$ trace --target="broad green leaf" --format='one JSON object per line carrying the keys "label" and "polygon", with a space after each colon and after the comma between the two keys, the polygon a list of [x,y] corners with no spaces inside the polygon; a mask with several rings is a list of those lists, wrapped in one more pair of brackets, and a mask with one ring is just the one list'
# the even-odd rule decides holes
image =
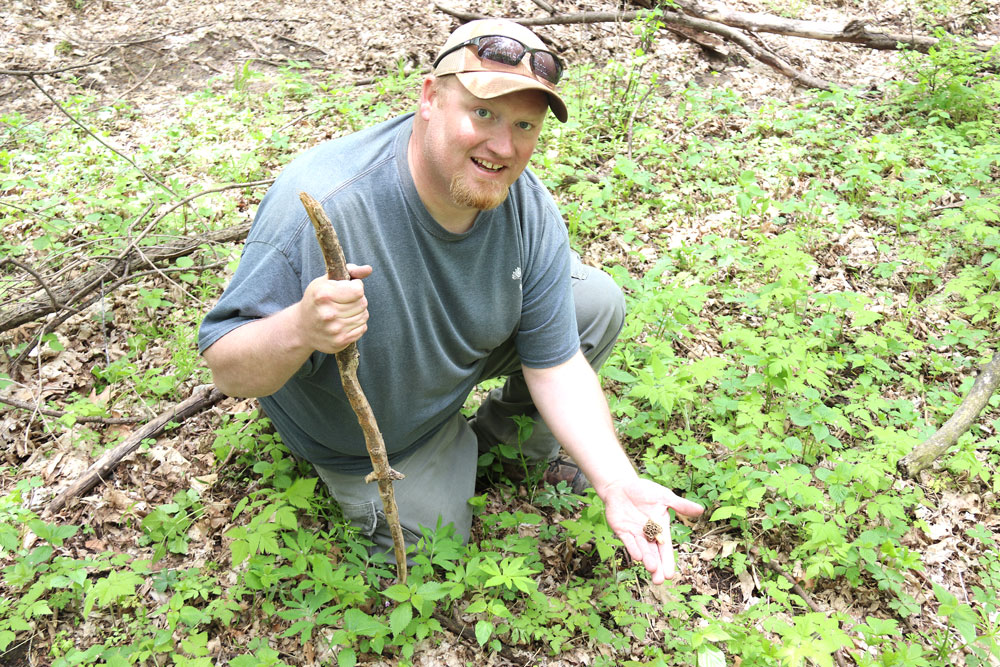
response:
{"label": "broad green leaf", "polygon": [[482,646],[489,640],[493,633],[494,629],[494,625],[486,620],[479,620],[475,627],[475,633],[478,643]]}
{"label": "broad green leaf", "polygon": [[725,657],[722,651],[712,645],[706,644],[699,648],[697,659],[697,667],[726,667]]}
{"label": "broad green leaf", "polygon": [[345,627],[348,631],[358,635],[364,635],[373,637],[383,632],[387,629],[384,623],[356,608],[350,608],[344,614],[344,619]]}
{"label": "broad green leaf", "polygon": [[313,499],[317,478],[302,478],[296,479],[285,493],[289,503],[296,507],[303,509],[308,508],[311,500]]}
{"label": "broad green leaf", "polygon": [[232,565],[234,566],[238,565],[248,558],[251,554],[251,549],[248,540],[238,539],[233,541],[230,545],[232,556]]}
{"label": "broad green leaf", "polygon": [[413,617],[413,607],[408,603],[404,603],[395,608],[389,616],[389,627],[391,632],[395,635],[399,635],[404,631],[411,621]]}
{"label": "broad green leaf", "polygon": [[343,647],[337,654],[337,661],[338,667],[354,667],[357,663],[357,657],[353,648],[349,647]]}
{"label": "broad green leaf", "polygon": [[724,506],[717,509],[710,518],[710,521],[714,521],[728,519],[734,516],[741,517],[746,517],[746,508],[737,506]]}
{"label": "broad green leaf", "polygon": [[409,587],[404,584],[395,584],[382,592],[385,596],[397,602],[402,602],[408,600],[411,594]]}

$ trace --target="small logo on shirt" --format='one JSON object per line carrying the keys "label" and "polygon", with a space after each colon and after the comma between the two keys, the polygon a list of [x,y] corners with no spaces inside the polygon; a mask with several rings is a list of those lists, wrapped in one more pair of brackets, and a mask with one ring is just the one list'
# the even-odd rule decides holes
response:
{"label": "small logo on shirt", "polygon": [[519,289],[523,290],[523,286],[520,281],[522,274],[521,267],[516,267],[513,271],[511,275],[512,280],[518,281],[519,285]]}

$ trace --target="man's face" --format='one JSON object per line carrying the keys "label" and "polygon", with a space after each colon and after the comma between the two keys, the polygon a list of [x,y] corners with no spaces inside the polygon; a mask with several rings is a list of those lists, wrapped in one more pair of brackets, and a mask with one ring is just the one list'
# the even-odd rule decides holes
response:
{"label": "man's face", "polygon": [[429,171],[428,179],[442,196],[446,191],[452,206],[462,209],[486,210],[500,205],[506,198],[509,188],[524,170],[536,145],[548,108],[547,96],[543,92],[534,90],[520,91],[488,100],[473,96],[453,75],[438,80],[437,85],[425,89],[420,112],[427,124],[424,147],[424,159]]}

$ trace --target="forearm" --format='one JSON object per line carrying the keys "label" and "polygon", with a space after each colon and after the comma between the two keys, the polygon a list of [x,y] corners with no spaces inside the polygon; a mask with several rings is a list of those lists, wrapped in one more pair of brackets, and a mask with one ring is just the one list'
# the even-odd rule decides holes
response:
{"label": "forearm", "polygon": [[536,406],[556,438],[580,467],[593,485],[598,495],[604,499],[609,485],[630,482],[637,478],[637,473],[617,440],[608,406],[598,379],[582,354],[578,353],[574,358],[557,367],[548,369],[523,368],[524,374]]}
{"label": "forearm", "polygon": [[305,362],[313,351],[305,342],[298,325],[297,304],[265,318],[253,321],[232,330],[204,351],[203,356],[212,371],[215,384],[219,390],[227,395],[237,397],[252,397],[267,396],[279,390]]}

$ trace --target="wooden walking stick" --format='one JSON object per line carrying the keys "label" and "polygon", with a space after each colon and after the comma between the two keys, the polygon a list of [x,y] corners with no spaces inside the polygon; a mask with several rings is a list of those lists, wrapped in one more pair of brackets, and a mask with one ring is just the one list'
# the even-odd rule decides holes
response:
{"label": "wooden walking stick", "polygon": [[[404,479],[404,475],[390,467],[383,438],[378,428],[374,414],[357,377],[357,370],[360,358],[356,344],[352,343],[335,355],[345,392],[363,430],[367,449],[373,466],[373,472],[365,477],[366,484],[377,480],[380,495],[392,535],[399,583],[405,583],[407,575],[404,541],[392,484],[394,480]],[[334,227],[319,202],[304,191],[299,196],[311,220],[326,263],[329,278],[335,280],[350,280],[347,264]]]}

